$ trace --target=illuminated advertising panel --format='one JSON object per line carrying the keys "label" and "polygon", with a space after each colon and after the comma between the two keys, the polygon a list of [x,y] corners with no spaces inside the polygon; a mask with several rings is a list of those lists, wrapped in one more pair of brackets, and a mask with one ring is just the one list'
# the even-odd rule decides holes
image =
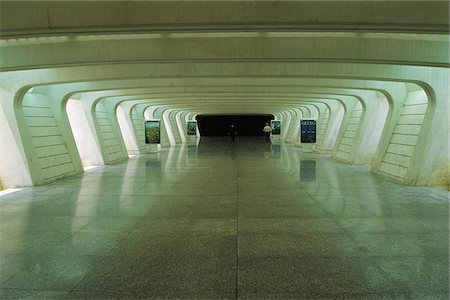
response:
{"label": "illuminated advertising panel", "polygon": [[187,134],[190,135],[197,135],[197,121],[194,121],[190,120],[192,121],[187,121]]}
{"label": "illuminated advertising panel", "polygon": [[272,135],[280,135],[281,131],[281,121],[277,120],[271,120]]}
{"label": "illuminated advertising panel", "polygon": [[146,144],[159,144],[160,142],[160,120],[148,120],[146,121],[145,122],[145,140]]}
{"label": "illuminated advertising panel", "polygon": [[316,143],[316,120],[301,120],[301,143]]}

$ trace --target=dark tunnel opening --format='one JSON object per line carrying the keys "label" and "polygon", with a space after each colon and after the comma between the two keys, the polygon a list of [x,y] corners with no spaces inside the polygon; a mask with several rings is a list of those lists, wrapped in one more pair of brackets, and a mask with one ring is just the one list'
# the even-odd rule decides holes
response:
{"label": "dark tunnel opening", "polygon": [[196,117],[198,124],[199,131],[201,136],[227,136],[229,131],[230,125],[233,124],[238,136],[262,136],[264,135],[262,130],[266,123],[270,123],[270,120],[274,120],[274,116],[270,114],[251,114],[247,115],[199,115]]}

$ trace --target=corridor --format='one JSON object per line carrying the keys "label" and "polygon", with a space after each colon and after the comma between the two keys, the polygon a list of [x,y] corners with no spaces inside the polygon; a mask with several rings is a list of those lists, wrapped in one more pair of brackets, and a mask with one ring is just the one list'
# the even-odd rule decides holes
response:
{"label": "corridor", "polygon": [[234,143],[225,138],[203,138],[199,144],[188,143],[176,145],[157,153],[133,157],[122,163],[94,168],[81,175],[66,178],[44,186],[23,188],[19,191],[0,197],[0,298],[108,299],[112,298],[263,299],[367,299],[449,299],[449,222],[448,191],[408,186],[371,173],[367,166],[348,165],[317,154],[302,153],[299,147],[287,144],[265,144],[264,138],[238,137]]}

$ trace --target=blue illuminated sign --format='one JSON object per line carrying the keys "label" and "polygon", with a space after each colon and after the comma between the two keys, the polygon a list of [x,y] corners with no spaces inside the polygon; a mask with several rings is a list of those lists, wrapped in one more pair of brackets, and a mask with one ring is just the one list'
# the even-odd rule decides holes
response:
{"label": "blue illuminated sign", "polygon": [[316,143],[316,120],[301,120],[301,143]]}

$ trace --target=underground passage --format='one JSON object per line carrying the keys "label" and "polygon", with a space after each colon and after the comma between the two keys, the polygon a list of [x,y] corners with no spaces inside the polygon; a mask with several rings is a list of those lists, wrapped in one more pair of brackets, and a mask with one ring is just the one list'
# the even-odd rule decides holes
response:
{"label": "underground passage", "polygon": [[263,129],[266,123],[269,123],[274,117],[270,115],[200,115],[196,117],[198,123],[199,131],[201,136],[225,136],[229,135],[229,129],[232,124],[234,126],[236,131],[239,136],[264,136]]}
{"label": "underground passage", "polygon": [[449,299],[449,67],[449,1],[17,1],[1,0],[0,5],[0,299],[421,299]]}

